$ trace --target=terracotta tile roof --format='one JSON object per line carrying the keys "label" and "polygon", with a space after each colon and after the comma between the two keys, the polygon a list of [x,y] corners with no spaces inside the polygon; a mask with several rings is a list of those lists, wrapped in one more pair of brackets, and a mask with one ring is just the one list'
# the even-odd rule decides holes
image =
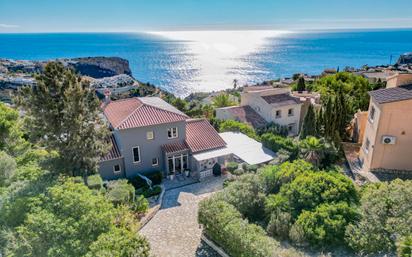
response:
{"label": "terracotta tile roof", "polygon": [[166,144],[162,146],[162,149],[167,153],[173,153],[182,151],[189,150],[189,149],[186,143],[184,142],[176,142],[174,143]]}
{"label": "terracotta tile roof", "polygon": [[390,88],[381,89],[373,91],[370,91],[369,94],[371,96],[380,104],[399,101],[408,100],[412,99],[412,84],[408,85]]}
{"label": "terracotta tile roof", "polygon": [[189,117],[161,99],[156,97],[144,97],[142,98],[132,98],[121,100],[111,102],[104,107],[104,114],[108,120],[115,129],[124,129],[168,123],[186,120]]}
{"label": "terracotta tile roof", "polygon": [[227,111],[230,112],[232,116],[236,117],[236,120],[242,122],[247,123],[254,127],[254,128],[258,128],[266,125],[266,123],[265,119],[261,116],[253,109],[248,105],[246,106],[240,106],[223,108]]}
{"label": "terracotta tile roof", "polygon": [[101,161],[106,161],[120,158],[122,157],[119,150],[115,139],[113,133],[109,138],[108,140],[110,145],[111,145],[110,151],[104,156],[99,160]]}
{"label": "terracotta tile roof", "polygon": [[186,142],[192,153],[195,153],[208,150],[220,148],[226,146],[225,142],[218,133],[209,122],[205,119],[193,119],[191,120],[187,120],[186,127]]}
{"label": "terracotta tile roof", "polygon": [[300,104],[300,99],[292,96],[288,93],[283,93],[285,94],[276,94],[272,95],[260,96],[269,104],[279,106],[291,105],[296,104]]}

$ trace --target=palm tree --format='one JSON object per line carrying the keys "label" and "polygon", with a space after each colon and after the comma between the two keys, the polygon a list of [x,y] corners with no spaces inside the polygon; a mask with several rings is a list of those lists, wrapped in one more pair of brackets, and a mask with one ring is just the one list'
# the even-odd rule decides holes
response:
{"label": "palm tree", "polygon": [[223,107],[232,106],[236,104],[231,100],[230,99],[229,95],[225,93],[223,93],[214,97],[213,101],[213,105],[215,108],[219,108]]}
{"label": "palm tree", "polygon": [[325,155],[325,154],[327,147],[323,140],[311,136],[306,138],[300,142],[300,148],[302,158],[311,163],[316,167],[320,167],[321,162]]}
{"label": "palm tree", "polygon": [[233,88],[236,89],[238,85],[238,81],[239,80],[235,79],[233,81]]}

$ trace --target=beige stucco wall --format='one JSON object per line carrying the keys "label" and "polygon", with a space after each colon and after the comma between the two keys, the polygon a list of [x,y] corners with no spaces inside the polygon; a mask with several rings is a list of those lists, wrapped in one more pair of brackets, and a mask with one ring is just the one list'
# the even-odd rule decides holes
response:
{"label": "beige stucco wall", "polygon": [[401,74],[396,74],[387,78],[387,88],[395,87],[405,85],[412,84],[412,74],[410,73],[399,73]]}
{"label": "beige stucco wall", "polygon": [[[287,126],[290,124],[296,124],[290,134],[295,135],[299,133],[300,125],[301,107],[301,103],[297,104],[281,106],[274,106],[266,102],[261,96],[272,95],[274,92],[279,93],[291,92],[289,90],[281,89],[275,89],[271,90],[268,90],[256,92],[241,93],[241,106],[249,105],[268,122],[274,122],[280,125]],[[279,118],[276,117],[276,113],[277,109],[281,111],[281,117]],[[293,108],[293,116],[288,116],[288,110]]]}
{"label": "beige stucco wall", "polygon": [[[377,169],[412,170],[412,100],[394,102],[378,105],[372,100],[370,105],[375,105],[376,111],[374,122],[367,121],[363,143],[360,153],[360,159],[364,161],[363,170]],[[382,136],[392,136],[396,137],[396,143],[392,145],[382,144]],[[369,152],[367,154],[364,149],[366,138],[369,138],[370,142]]]}

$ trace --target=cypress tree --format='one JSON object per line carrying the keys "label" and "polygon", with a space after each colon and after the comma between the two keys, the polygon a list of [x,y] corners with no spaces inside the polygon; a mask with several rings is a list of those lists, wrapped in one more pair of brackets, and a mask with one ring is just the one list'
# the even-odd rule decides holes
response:
{"label": "cypress tree", "polygon": [[305,80],[303,76],[300,76],[297,83],[297,91],[305,91],[306,89]]}
{"label": "cypress tree", "polygon": [[317,132],[316,128],[317,124],[316,119],[316,114],[312,104],[310,104],[306,115],[304,119],[303,126],[300,134],[300,138],[303,139],[309,136],[316,136]]}

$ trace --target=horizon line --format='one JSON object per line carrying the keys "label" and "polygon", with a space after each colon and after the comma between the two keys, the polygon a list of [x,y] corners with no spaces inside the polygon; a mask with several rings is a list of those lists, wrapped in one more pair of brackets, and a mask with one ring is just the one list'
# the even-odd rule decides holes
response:
{"label": "horizon line", "polygon": [[202,31],[206,32],[213,31],[271,31],[294,32],[319,32],[326,31],[324,32],[333,31],[341,32],[350,31],[364,31],[371,30],[369,31],[382,30],[405,30],[412,29],[412,26],[402,26],[398,27],[366,27],[340,28],[342,27],[334,28],[316,28],[286,29],[281,29],[247,28],[214,28],[186,29],[170,29],[148,30],[96,30],[74,31],[0,31],[0,34],[76,34],[111,33],[143,33],[166,32],[197,32]]}

